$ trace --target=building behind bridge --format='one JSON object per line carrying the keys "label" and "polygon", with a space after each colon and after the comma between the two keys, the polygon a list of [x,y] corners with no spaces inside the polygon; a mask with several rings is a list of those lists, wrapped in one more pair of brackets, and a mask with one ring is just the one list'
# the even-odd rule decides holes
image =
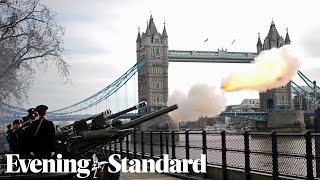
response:
{"label": "building behind bridge", "polygon": [[260,111],[260,104],[259,99],[245,99],[240,103],[242,104],[236,105],[231,105],[227,106],[225,111],[230,112],[256,112]]}
{"label": "building behind bridge", "polygon": [[216,117],[207,117],[201,116],[195,121],[183,121],[179,123],[179,129],[180,131],[191,130],[202,130],[206,128],[206,126],[214,126],[216,124],[225,124],[225,118],[228,118],[226,117],[222,117],[218,116]]}

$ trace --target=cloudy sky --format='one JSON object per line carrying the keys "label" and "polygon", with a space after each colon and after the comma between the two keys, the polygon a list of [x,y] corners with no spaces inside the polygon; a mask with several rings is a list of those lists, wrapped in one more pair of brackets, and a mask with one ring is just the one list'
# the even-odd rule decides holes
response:
{"label": "cloudy sky", "polygon": [[[37,72],[35,84],[30,91],[29,104],[24,104],[26,108],[40,104],[47,104],[51,110],[67,106],[77,102],[97,92],[118,78],[136,62],[136,39],[139,25],[144,32],[146,28],[146,23],[152,13],[158,31],[162,32],[164,20],[165,21],[169,40],[169,50],[210,50],[215,51],[222,48],[234,51],[256,52],[257,36],[260,31],[262,42],[268,32],[272,18],[280,35],[284,37],[288,26],[292,44],[303,48],[301,59],[303,63],[301,70],[312,79],[320,81],[318,70],[320,66],[317,58],[319,58],[320,22],[315,19],[319,16],[317,1],[284,1],[270,0],[266,1],[248,0],[243,1],[235,0],[199,0],[195,1],[183,0],[120,0],[116,1],[108,0],[43,0],[43,3],[57,13],[57,20],[65,29],[65,48],[69,50],[65,59],[72,66],[70,78],[72,82],[67,84],[59,77],[55,67],[51,67],[45,72]],[[232,71],[248,66],[243,64],[208,64],[186,63],[169,63],[169,94],[175,90],[188,91],[191,86],[199,82],[219,87],[222,78]],[[240,91],[226,94],[228,104],[239,104],[243,98],[258,98],[258,93],[254,91]],[[138,91],[133,89],[138,86],[132,81],[127,87],[128,104],[132,105]],[[123,89],[117,96],[123,100],[125,94]],[[116,108],[112,102],[117,98],[112,98],[107,103],[112,104],[111,109]],[[122,100],[119,105],[120,109],[126,104]],[[204,42],[208,37],[208,42]],[[233,39],[235,42],[232,46]]]}

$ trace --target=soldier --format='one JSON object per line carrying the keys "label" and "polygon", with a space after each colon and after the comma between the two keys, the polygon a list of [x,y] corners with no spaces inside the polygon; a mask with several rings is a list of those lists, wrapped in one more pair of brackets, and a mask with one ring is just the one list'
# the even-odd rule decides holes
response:
{"label": "soldier", "polygon": [[31,139],[30,150],[30,154],[35,157],[33,158],[40,159],[49,159],[54,155],[55,149],[55,130],[53,122],[51,121],[46,120],[45,117],[48,107],[44,105],[40,105],[36,107],[36,111],[37,111],[39,115],[39,119],[34,121],[33,122],[30,126]]}
{"label": "soldier", "polygon": [[6,138],[9,144],[9,147],[11,151],[11,145],[10,138],[9,138],[12,131],[12,124],[10,124],[5,127],[7,127],[7,131]]}
{"label": "soldier", "polygon": [[21,131],[19,140],[19,144],[21,152],[21,157],[24,158],[31,158],[30,154],[31,150],[30,151],[31,145],[30,147],[31,141],[31,137],[30,126],[36,118],[38,115],[35,108],[30,108],[28,111],[28,116],[22,118],[24,121],[22,128],[21,126]]}
{"label": "soldier", "polygon": [[23,117],[22,116],[23,124],[29,121],[31,119],[27,116]]}
{"label": "soldier", "polygon": [[30,108],[28,111],[29,115],[26,117],[29,117],[32,121],[35,120],[38,115],[36,109],[34,108]]}
{"label": "soldier", "polygon": [[7,132],[8,136],[7,134],[7,139],[9,143],[10,149],[13,153],[20,153],[19,139],[18,139],[20,135],[20,128],[22,125],[22,121],[18,119],[17,119],[13,121],[13,128],[9,131],[11,132]]}
{"label": "soldier", "polygon": [[12,130],[11,129],[12,124],[10,124],[6,126],[8,130]]}
{"label": "soldier", "polygon": [[[7,131],[6,138],[9,143],[9,136],[8,136],[11,132],[12,124],[9,124],[5,127],[7,127]],[[9,145],[10,147],[10,144]]]}

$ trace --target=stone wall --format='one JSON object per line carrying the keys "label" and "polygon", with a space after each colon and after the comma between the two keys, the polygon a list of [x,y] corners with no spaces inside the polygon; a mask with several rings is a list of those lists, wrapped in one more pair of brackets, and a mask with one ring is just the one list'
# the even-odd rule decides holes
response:
{"label": "stone wall", "polygon": [[290,111],[280,111],[268,112],[267,115],[267,127],[270,128],[276,128],[295,127],[305,127],[304,118],[304,112],[300,110],[294,110]]}

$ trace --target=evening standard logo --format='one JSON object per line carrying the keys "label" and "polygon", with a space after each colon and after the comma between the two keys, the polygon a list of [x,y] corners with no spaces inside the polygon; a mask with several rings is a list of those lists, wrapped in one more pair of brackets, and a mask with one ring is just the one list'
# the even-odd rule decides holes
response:
{"label": "evening standard logo", "polygon": [[[133,159],[129,160],[126,158],[120,159],[120,154],[114,154],[109,156],[108,161],[99,161],[98,157],[94,153],[92,159],[82,159],[78,160],[72,159],[62,159],[62,155],[60,154],[57,155],[57,159],[34,159],[28,160],[24,159],[20,159],[18,154],[6,154],[7,160],[7,169],[6,173],[25,173],[29,172],[38,173],[76,173],[77,178],[86,178],[90,176],[91,172],[93,172],[93,178],[97,178],[100,174],[99,173],[103,172],[116,173],[120,172],[127,173],[189,173],[189,168],[192,167],[193,172],[198,173],[206,173],[206,154],[201,154],[199,159],[192,160],[190,159],[169,159],[169,154],[164,154],[162,159],[155,160],[153,159]],[[92,160],[91,166],[89,165]]]}

